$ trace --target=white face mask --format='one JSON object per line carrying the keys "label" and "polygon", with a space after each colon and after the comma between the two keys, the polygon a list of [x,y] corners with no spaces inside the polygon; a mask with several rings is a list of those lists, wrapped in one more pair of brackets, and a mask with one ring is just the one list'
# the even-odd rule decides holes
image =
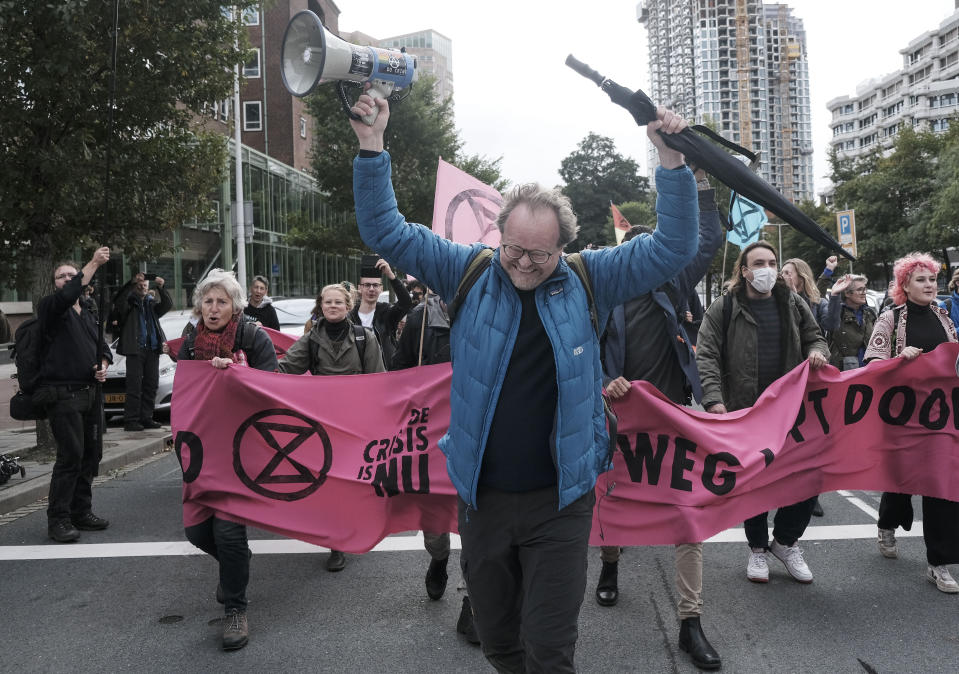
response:
{"label": "white face mask", "polygon": [[761,294],[765,294],[771,291],[777,281],[778,275],[777,271],[770,267],[764,267],[752,270],[753,278],[750,283],[755,290]]}

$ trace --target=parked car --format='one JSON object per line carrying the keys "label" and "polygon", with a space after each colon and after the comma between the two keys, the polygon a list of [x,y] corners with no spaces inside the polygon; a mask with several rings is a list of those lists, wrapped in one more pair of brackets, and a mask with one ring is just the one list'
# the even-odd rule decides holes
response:
{"label": "parked car", "polygon": [[[103,386],[105,411],[108,416],[123,413],[126,391],[126,357],[116,352],[117,340],[111,344],[114,364],[107,370],[107,379]],[[172,397],[173,384],[177,363],[164,353],[159,356],[159,378],[154,410],[158,412],[169,414]],[[168,340],[178,337],[192,316],[192,309],[176,311],[171,311],[160,318],[160,324]]]}
{"label": "parked car", "polygon": [[316,302],[316,298],[285,298],[273,301],[273,306],[276,312],[280,326],[280,331],[293,336],[299,337],[303,335],[306,321],[310,318],[312,310]]}

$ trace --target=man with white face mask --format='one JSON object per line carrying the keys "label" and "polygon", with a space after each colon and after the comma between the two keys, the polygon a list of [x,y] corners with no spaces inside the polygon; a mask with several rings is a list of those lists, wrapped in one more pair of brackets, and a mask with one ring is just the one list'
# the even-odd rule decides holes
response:
{"label": "man with white face mask", "polygon": [[[822,367],[829,359],[828,347],[806,302],[788,288],[777,272],[778,265],[774,248],[760,240],[744,248],[737,259],[727,293],[709,306],[700,329],[696,357],[703,390],[702,404],[707,412],[720,414],[752,406],[764,390],[774,381],[807,359],[814,370]],[[783,562],[789,574],[800,583],[812,583],[812,575],[797,544],[810,520],[816,497],[779,509],[774,519],[773,540],[769,543],[766,512],[747,519],[744,526],[750,549],[746,576],[752,582],[767,583],[769,578],[766,552],[770,551]]]}

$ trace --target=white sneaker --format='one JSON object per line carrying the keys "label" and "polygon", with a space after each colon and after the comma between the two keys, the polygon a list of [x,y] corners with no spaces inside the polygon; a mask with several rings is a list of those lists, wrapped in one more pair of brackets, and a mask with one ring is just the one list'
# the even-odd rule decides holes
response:
{"label": "white sneaker", "polygon": [[747,579],[753,582],[760,583],[767,583],[769,579],[769,571],[765,551],[761,549],[751,549],[747,565]]}
{"label": "white sneaker", "polygon": [[878,528],[878,546],[880,554],[887,558],[897,558],[897,548],[896,544],[895,531],[890,529],[886,529]]}
{"label": "white sneaker", "polygon": [[934,583],[941,592],[948,593],[959,593],[959,584],[954,580],[945,566],[933,566],[929,565],[927,568],[927,578],[930,582]]}
{"label": "white sneaker", "polygon": [[770,548],[771,553],[783,562],[789,574],[797,581],[801,583],[811,583],[813,579],[811,572],[804,560],[802,551],[799,547],[797,543],[790,546],[784,546],[774,539],[771,543]]}

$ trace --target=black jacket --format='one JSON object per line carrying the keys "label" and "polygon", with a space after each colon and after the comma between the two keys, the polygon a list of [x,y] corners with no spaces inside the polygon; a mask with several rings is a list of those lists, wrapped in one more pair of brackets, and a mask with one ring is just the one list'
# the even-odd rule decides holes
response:
{"label": "black jacket", "polygon": [[85,308],[85,304],[81,302],[81,310],[79,314],[73,308],[82,293],[82,274],[78,274],[53,294],[43,297],[38,304],[37,315],[42,326],[46,345],[39,385],[79,385],[95,383],[94,372],[99,361],[98,355],[112,364],[112,356],[108,345],[99,339],[99,328],[93,314]]}
{"label": "black jacket", "polygon": [[[383,302],[378,302],[374,312],[373,329],[380,344],[384,363],[391,363],[396,344],[395,333],[399,322],[413,307],[412,299],[402,282],[395,278],[389,282],[398,300],[393,305]],[[359,308],[362,304],[358,304],[349,315],[351,320],[355,325],[360,325]]]}
{"label": "black jacket", "polygon": [[439,304],[439,299],[434,296],[429,299],[429,313],[426,327],[423,329],[424,304],[418,305],[408,314],[405,327],[399,339],[391,361],[390,370],[399,370],[419,365],[419,358],[421,331],[423,348],[422,365],[450,362],[451,358],[450,345],[450,325],[448,316]]}
{"label": "black jacket", "polygon": [[[270,372],[277,371],[278,363],[275,350],[269,336],[253,322],[245,319],[241,313],[239,318],[240,323],[237,327],[236,336],[232,350],[235,353],[242,350],[246,357],[248,365],[253,368]],[[194,348],[196,333],[195,329],[184,340],[175,360],[194,360]]]}
{"label": "black jacket", "polygon": [[149,295],[141,299],[134,291],[135,281],[131,280],[120,290],[114,302],[114,310],[113,315],[119,324],[119,342],[117,346],[117,352],[124,355],[135,355],[139,349],[141,333],[141,315],[145,314],[145,320],[151,321],[157,335],[157,344],[156,351],[161,352],[162,344],[166,339],[158,319],[172,308],[172,299],[164,287],[156,287],[159,301],[155,302]]}

